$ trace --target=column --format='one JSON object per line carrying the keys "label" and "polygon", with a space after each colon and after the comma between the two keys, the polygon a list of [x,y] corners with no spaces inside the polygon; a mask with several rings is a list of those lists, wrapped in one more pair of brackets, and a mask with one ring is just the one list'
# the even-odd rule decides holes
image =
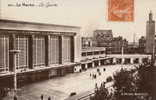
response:
{"label": "column", "polygon": [[33,43],[34,35],[30,35],[32,36],[29,36],[28,45],[28,64],[30,69],[33,69],[33,46],[34,44]]}
{"label": "column", "polygon": [[50,57],[49,53],[50,47],[49,49],[50,39],[50,35],[46,35],[48,36],[45,36],[45,65],[48,66],[50,65],[49,60],[50,62]]}
{"label": "column", "polygon": [[122,64],[124,64],[125,58],[121,58],[122,60]]}
{"label": "column", "polygon": [[130,63],[133,64],[135,62],[133,60],[135,59],[131,58],[130,59]]}
{"label": "column", "polygon": [[101,66],[101,63],[99,59],[98,62],[98,66]]}
{"label": "column", "polygon": [[75,55],[75,51],[74,40],[74,36],[71,36],[71,62],[74,62]]}
{"label": "column", "polygon": [[116,63],[116,58],[113,58],[113,63]]}
{"label": "column", "polygon": [[[16,43],[15,42],[16,38],[15,34],[13,34],[9,36],[9,50],[14,50],[16,46],[15,47]],[[9,52],[9,71],[13,72],[14,68],[13,69],[14,62],[14,58],[13,54]]]}
{"label": "column", "polygon": [[142,64],[142,58],[137,58],[139,59],[139,63]]}
{"label": "column", "polygon": [[95,65],[94,60],[92,63],[92,66],[94,69]]}
{"label": "column", "polygon": [[85,68],[88,69],[87,63],[85,63]]}
{"label": "column", "polygon": [[59,36],[59,64],[62,64],[62,42],[63,36]]}

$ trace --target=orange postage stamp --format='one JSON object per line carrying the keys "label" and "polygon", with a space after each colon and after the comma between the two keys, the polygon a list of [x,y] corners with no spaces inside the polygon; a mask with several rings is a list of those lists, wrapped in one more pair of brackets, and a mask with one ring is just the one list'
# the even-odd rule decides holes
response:
{"label": "orange postage stamp", "polygon": [[109,0],[108,3],[108,20],[111,21],[133,21],[134,19],[134,0]]}

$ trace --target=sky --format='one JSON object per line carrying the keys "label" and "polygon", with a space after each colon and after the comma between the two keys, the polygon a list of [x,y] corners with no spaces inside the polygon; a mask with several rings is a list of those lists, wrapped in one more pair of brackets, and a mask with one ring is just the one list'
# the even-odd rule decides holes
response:
{"label": "sky", "polygon": [[[153,17],[156,21],[156,0],[134,0],[134,10],[135,8],[134,15],[134,21],[132,22],[116,22],[108,21],[107,17],[108,5],[108,0],[0,0],[0,18],[5,19],[15,20],[33,22],[49,23],[54,24],[72,25],[81,27],[81,35],[86,37],[89,36],[93,36],[93,31],[96,29],[112,29],[113,32],[113,36],[122,36],[132,43],[134,35],[134,33],[136,37],[135,38],[136,40],[140,38],[140,36],[145,36],[146,34],[146,22],[148,19],[148,15],[151,9],[152,11],[154,16]],[[24,3],[29,4],[33,4],[37,5],[42,3],[42,7],[34,6],[29,7],[21,6],[20,7],[14,6],[18,3],[19,4]],[[48,7],[44,6],[48,3],[52,5]]]}

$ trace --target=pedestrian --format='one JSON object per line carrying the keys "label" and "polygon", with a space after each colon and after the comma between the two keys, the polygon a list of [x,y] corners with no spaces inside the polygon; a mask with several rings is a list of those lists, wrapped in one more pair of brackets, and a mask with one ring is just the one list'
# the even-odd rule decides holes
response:
{"label": "pedestrian", "polygon": [[101,71],[99,70],[101,69],[97,68],[97,72]]}
{"label": "pedestrian", "polygon": [[103,72],[104,71],[107,69],[103,68]]}
{"label": "pedestrian", "polygon": [[94,74],[92,74],[92,78],[94,79]]}
{"label": "pedestrian", "polygon": [[51,100],[51,97],[49,95],[48,100]]}
{"label": "pedestrian", "polygon": [[17,96],[15,94],[14,99],[15,100],[17,100]]}
{"label": "pedestrian", "polygon": [[43,100],[43,93],[41,96],[41,100]]}
{"label": "pedestrian", "polygon": [[95,80],[96,78],[96,73],[95,75]]}
{"label": "pedestrian", "polygon": [[93,76],[94,80],[96,76],[95,77],[95,73]]}
{"label": "pedestrian", "polygon": [[105,87],[106,82],[103,82],[103,87]]}
{"label": "pedestrian", "polygon": [[79,71],[80,72],[82,72],[81,68]]}
{"label": "pedestrian", "polygon": [[95,85],[95,91],[98,91],[98,86],[96,82]]}

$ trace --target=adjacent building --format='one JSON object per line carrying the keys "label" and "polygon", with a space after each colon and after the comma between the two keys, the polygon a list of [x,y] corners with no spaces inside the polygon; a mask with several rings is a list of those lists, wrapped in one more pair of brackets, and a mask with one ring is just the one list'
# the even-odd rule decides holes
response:
{"label": "adjacent building", "polygon": [[121,36],[117,36],[119,37],[114,37],[112,41],[112,53],[115,54],[121,54],[122,53],[122,49],[123,49],[123,53],[126,53],[127,51],[128,42],[125,38],[124,40]]}
{"label": "adjacent building", "polygon": [[106,55],[106,48],[104,47],[86,47],[82,49],[82,53],[80,54],[82,55],[81,62],[81,70],[86,70],[86,69],[100,66],[108,64],[112,64],[113,63],[113,59],[112,58],[114,57],[110,57]]}
{"label": "adjacent building", "polygon": [[142,37],[139,39],[139,48],[138,46],[139,50],[139,53],[144,54],[145,53],[146,43],[146,38],[144,36],[140,36]]}
{"label": "adjacent building", "polygon": [[112,46],[112,42],[113,38],[112,30],[95,30],[93,35],[95,43],[96,46],[99,47],[106,47],[106,51],[108,54],[111,53]]}
{"label": "adjacent building", "polygon": [[82,40],[82,48],[88,47],[92,47],[93,45],[93,37],[82,37],[81,42]]}
{"label": "adjacent building", "polygon": [[138,50],[139,44],[136,42],[129,42],[127,48],[126,53],[129,54],[138,54],[139,52],[139,48]]}
{"label": "adjacent building", "polygon": [[97,67],[105,64],[109,64],[112,63],[112,58],[108,57],[107,58],[106,51],[106,47],[98,47],[96,44],[95,46],[96,42],[94,39],[94,37],[82,37],[82,41],[81,39],[82,43],[81,58],[81,65],[80,67],[76,67],[75,70],[77,72],[81,72],[79,71],[85,70],[89,68]]}

